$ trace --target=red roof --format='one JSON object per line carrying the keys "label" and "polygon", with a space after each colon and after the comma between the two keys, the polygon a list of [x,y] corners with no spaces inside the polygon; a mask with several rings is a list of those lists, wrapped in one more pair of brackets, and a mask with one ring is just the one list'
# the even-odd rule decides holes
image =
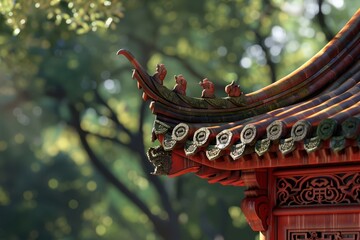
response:
{"label": "red roof", "polygon": [[157,148],[151,148],[148,153],[150,159],[156,167],[155,173],[175,176],[188,172],[193,172],[211,182],[234,185],[243,185],[242,175],[248,169],[335,163],[345,161],[360,161],[359,147],[360,143],[360,82],[360,9],[339,33],[317,54],[302,66],[289,75],[266,87],[255,92],[234,97],[218,98],[212,96],[199,98],[185,96],[183,91],[171,90],[161,85],[164,77],[160,77],[160,70],[151,77],[127,50],[120,50],[117,54],[122,54],[128,58],[135,68],[133,76],[138,82],[139,87],[143,89],[145,99],[152,99],[150,107],[156,116],[153,131],[154,140],[158,139],[161,145]]}

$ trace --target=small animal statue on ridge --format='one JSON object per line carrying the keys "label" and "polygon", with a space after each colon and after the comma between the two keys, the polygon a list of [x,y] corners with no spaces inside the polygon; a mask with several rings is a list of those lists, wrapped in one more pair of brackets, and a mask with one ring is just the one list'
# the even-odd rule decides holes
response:
{"label": "small animal statue on ridge", "polygon": [[156,67],[156,71],[154,75],[153,76],[156,81],[160,84],[163,85],[163,80],[165,79],[167,72],[167,70],[164,64],[157,64]]}
{"label": "small animal statue on ridge", "polygon": [[230,97],[238,97],[242,95],[241,89],[239,85],[236,85],[234,81],[233,81],[225,87],[225,91],[228,95]]}
{"label": "small animal statue on ridge", "polygon": [[176,83],[173,89],[174,92],[181,95],[186,95],[186,90],[187,82],[185,78],[181,74],[179,75],[175,75],[174,78]]}
{"label": "small animal statue on ridge", "polygon": [[214,93],[215,91],[214,84],[206,78],[199,82],[199,85],[203,88],[201,97],[204,98],[215,98],[215,94]]}

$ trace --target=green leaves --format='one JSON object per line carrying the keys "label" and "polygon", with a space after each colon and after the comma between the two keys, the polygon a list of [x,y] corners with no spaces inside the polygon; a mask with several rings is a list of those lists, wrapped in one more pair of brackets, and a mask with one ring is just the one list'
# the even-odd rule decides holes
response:
{"label": "green leaves", "polygon": [[35,14],[45,15],[47,19],[54,23],[55,25],[66,24],[69,30],[75,31],[79,34],[83,34],[89,31],[96,31],[101,28],[106,29],[112,27],[116,27],[112,23],[118,23],[123,16],[123,12],[122,1],[115,1],[102,0],[94,1],[70,0],[67,1],[55,0],[48,1],[44,0],[29,1],[25,0],[14,1],[10,0],[4,0],[0,2],[0,12],[3,16],[7,25],[12,29],[15,36],[19,34],[26,26],[29,19]]}

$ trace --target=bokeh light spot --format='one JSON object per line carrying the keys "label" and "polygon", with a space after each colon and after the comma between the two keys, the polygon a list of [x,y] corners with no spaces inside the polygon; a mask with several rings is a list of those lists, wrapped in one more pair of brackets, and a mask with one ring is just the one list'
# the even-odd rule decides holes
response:
{"label": "bokeh light spot", "polygon": [[87,189],[90,191],[95,191],[97,189],[97,185],[96,182],[91,180],[92,181],[89,181],[86,185]]}
{"label": "bokeh light spot", "polygon": [[102,236],[106,234],[106,230],[105,226],[101,225],[98,225],[96,228],[96,233],[100,236]]}
{"label": "bokeh light spot", "polygon": [[59,185],[59,183],[57,179],[53,178],[51,178],[48,182],[48,186],[52,189],[56,189]]}
{"label": "bokeh light spot", "polygon": [[73,199],[71,199],[68,203],[69,208],[74,209],[78,208],[79,204],[77,200]]}

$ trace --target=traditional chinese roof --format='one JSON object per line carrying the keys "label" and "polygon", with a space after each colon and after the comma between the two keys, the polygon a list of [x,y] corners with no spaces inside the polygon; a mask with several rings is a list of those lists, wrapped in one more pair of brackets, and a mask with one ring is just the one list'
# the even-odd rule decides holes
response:
{"label": "traditional chinese roof", "polygon": [[150,76],[129,51],[121,49],[118,53],[124,55],[134,66],[133,78],[137,80],[138,87],[144,91],[143,98],[151,100],[150,107],[156,118],[153,129],[153,140],[157,139],[160,143],[159,147],[149,149],[148,156],[156,168],[154,173],[175,176],[188,172],[193,172],[211,182],[217,182],[230,185],[243,185],[244,175],[249,169],[292,166],[301,166],[309,164],[327,164],[348,161],[359,161],[360,129],[360,58],[360,9],[338,34],[328,44],[306,63],[287,76],[270,85],[252,93],[232,95],[224,98],[215,97],[211,88],[204,87],[203,96],[199,98],[186,96],[186,80],[180,75],[175,79],[177,84],[172,90],[162,85],[166,72],[164,65],[158,65],[157,72]]}

